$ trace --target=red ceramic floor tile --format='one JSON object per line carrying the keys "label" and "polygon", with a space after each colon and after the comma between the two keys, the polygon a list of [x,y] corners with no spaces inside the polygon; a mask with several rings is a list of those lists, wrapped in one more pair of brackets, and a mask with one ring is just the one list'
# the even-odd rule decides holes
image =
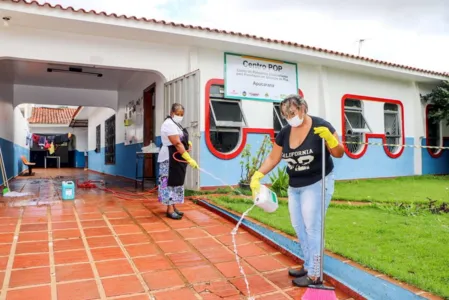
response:
{"label": "red ceramic floor tile", "polygon": [[0,225],[0,233],[13,233],[15,230],[16,226],[12,225]]}
{"label": "red ceramic floor tile", "polygon": [[157,243],[160,248],[166,253],[176,253],[180,252],[191,251],[191,249],[186,242],[185,242],[181,240],[175,240],[173,241],[167,241],[159,242]]}
{"label": "red ceramic floor tile", "polygon": [[112,236],[105,236],[103,237],[97,237],[87,238],[87,241],[90,248],[97,248],[114,246],[118,246],[118,245],[114,237]]}
{"label": "red ceramic floor tile", "polygon": [[129,300],[150,300],[149,295],[145,294],[141,294],[140,295],[136,295],[125,297],[113,298],[111,299]]}
{"label": "red ceramic floor tile", "polygon": [[93,257],[95,261],[99,261],[115,259],[125,259],[126,257],[120,247],[108,247],[106,248],[99,248],[91,249],[91,252]]}
{"label": "red ceramic floor tile", "polygon": [[279,300],[290,299],[289,297],[285,296],[281,293],[276,293],[274,294],[273,294],[262,296],[259,298],[257,299],[268,300]]}
{"label": "red ceramic floor tile", "polygon": [[199,228],[189,228],[187,229],[179,229],[178,232],[186,239],[199,238],[208,237],[208,234],[203,230]]}
{"label": "red ceramic floor tile", "polygon": [[57,215],[56,215],[52,213],[52,222],[65,222],[76,221],[76,220],[75,216],[71,214]]}
{"label": "red ceramic floor tile", "polygon": [[[243,234],[237,234],[235,237],[236,243],[238,246],[240,245],[249,244],[253,242],[247,237],[249,235]],[[218,236],[217,239],[219,241],[224,244],[228,246],[233,246],[232,236],[231,234],[227,234],[227,235]]]}
{"label": "red ceramic floor tile", "polygon": [[64,266],[56,266],[56,282],[80,280],[91,279],[95,278],[94,277],[94,276],[91,265],[88,263],[85,263],[81,264],[75,264]]}
{"label": "red ceramic floor tile", "polygon": [[217,242],[214,238],[210,237],[204,237],[206,238],[193,239],[188,241],[196,248],[199,249],[204,249],[221,247],[222,245],[221,243]]}
{"label": "red ceramic floor tile", "polygon": [[169,227],[165,224],[161,222],[159,222],[155,223],[141,224],[144,229],[148,232],[151,233],[162,232],[170,230],[170,227]]}
{"label": "red ceramic floor tile", "polygon": [[56,223],[52,223],[52,228],[53,230],[70,229],[77,229],[78,227],[78,226],[77,222],[54,222]]}
{"label": "red ceramic floor tile", "polygon": [[88,257],[86,252],[83,248],[83,250],[76,250],[70,251],[56,252],[54,253],[55,263],[56,265],[60,264],[81,263],[88,262]]}
{"label": "red ceramic floor tile", "polygon": [[117,235],[125,235],[130,234],[141,233],[142,231],[142,230],[139,226],[135,225],[115,225],[117,226],[113,226],[114,230],[115,231]]}
{"label": "red ceramic floor tile", "polygon": [[5,257],[0,257],[0,270],[5,270],[8,262],[8,258],[7,256]]}
{"label": "red ceramic floor tile", "polygon": [[[48,220],[46,216],[42,216],[40,217],[23,217],[21,222],[22,226],[24,224],[32,224],[43,223],[47,223],[48,221]],[[11,225],[15,224],[16,223],[12,223]]]}
{"label": "red ceramic floor tile", "polygon": [[[258,244],[248,244],[246,245],[242,245],[237,247],[237,251],[239,256],[243,258],[247,257],[260,256],[265,255],[268,253],[261,248],[256,245]],[[229,246],[229,247],[232,251],[234,250],[233,245]]]}
{"label": "red ceramic floor tile", "polygon": [[34,287],[33,287],[15,290],[11,290],[7,292],[6,299],[7,300],[17,300],[36,299],[36,295],[39,295],[39,299],[44,300],[50,300],[51,298],[51,289],[49,285],[44,286]]}
{"label": "red ceramic floor tile", "polygon": [[27,268],[34,267],[45,266],[49,266],[49,257],[48,253],[43,253],[41,254],[34,254],[16,255],[14,258],[13,269]]}
{"label": "red ceramic floor tile", "polygon": [[127,260],[125,259],[120,259],[122,260],[117,260],[100,262],[96,262],[96,266],[99,273],[100,277],[105,277],[121,275],[133,274],[134,272],[131,266]]}
{"label": "red ceramic floor tile", "polygon": [[73,250],[84,249],[84,245],[82,239],[71,239],[67,240],[58,240],[54,241],[53,246],[55,252],[60,251]]}
{"label": "red ceramic floor tile", "polygon": [[288,271],[286,270],[281,270],[283,271],[279,271],[272,273],[264,275],[266,278],[272,282],[281,289],[285,289],[291,287],[292,285],[292,280],[293,278],[288,275]]}
{"label": "red ceramic floor tile", "polygon": [[190,221],[184,218],[185,219],[179,220],[170,220],[172,219],[167,220],[167,222],[168,226],[174,229],[179,229],[196,227],[197,225]]}
{"label": "red ceramic floor tile", "polygon": [[271,256],[267,255],[265,256],[255,257],[251,257],[244,259],[257,270],[261,272],[272,271],[280,269],[285,269],[285,266],[274,258]]}
{"label": "red ceramic floor tile", "polygon": [[66,230],[54,230],[52,234],[54,240],[60,239],[79,238],[81,237],[81,234],[79,230],[77,229],[70,229]]}
{"label": "red ceramic floor tile", "polygon": [[207,264],[206,260],[205,260],[198,254],[194,252],[184,252],[180,253],[175,253],[167,255],[177,268],[195,266]]}
{"label": "red ceramic floor tile", "polygon": [[97,286],[94,280],[77,282],[65,283],[61,283],[57,284],[57,291],[58,299],[82,300],[98,299],[100,298]]}
{"label": "red ceramic floor tile", "polygon": [[107,225],[105,221],[103,220],[82,220],[81,223],[83,228],[90,228],[103,227],[107,227]]}
{"label": "red ceramic floor tile", "polygon": [[177,241],[182,239],[175,233],[175,231],[170,230],[172,231],[155,232],[150,234],[151,238],[156,242],[169,241]]}
{"label": "red ceramic floor tile", "polygon": [[302,265],[302,262],[301,262],[290,257],[281,253],[279,253],[272,256],[286,266],[289,267],[297,266]]}
{"label": "red ceramic floor tile", "polygon": [[13,270],[11,274],[9,285],[10,288],[14,288],[26,286],[45,284],[50,284],[50,267],[44,267],[42,268],[38,268],[19,270]]}
{"label": "red ceramic floor tile", "polygon": [[203,299],[240,299],[240,293],[232,284],[225,280],[216,281],[212,282],[196,284],[194,285],[194,289],[201,295]]}
{"label": "red ceramic floor tile", "polygon": [[49,251],[48,241],[35,241],[33,242],[28,242],[18,243],[16,249],[16,254],[36,253],[40,253],[47,252]]}
{"label": "red ceramic floor tile", "polygon": [[167,291],[154,293],[156,300],[171,300],[175,299],[190,300],[197,300],[195,294],[191,289],[187,288],[182,288],[180,289]]}
{"label": "red ceramic floor tile", "polygon": [[235,261],[235,257],[234,253],[227,248],[223,246],[219,248],[198,249],[209,261],[213,263],[217,263],[229,261]]}
{"label": "red ceramic floor tile", "polygon": [[17,224],[18,219],[16,218],[12,218],[4,217],[6,218],[1,217],[0,220],[0,225],[8,225],[13,226]]}
{"label": "red ceramic floor tile", "polygon": [[185,284],[181,277],[179,275],[177,271],[173,270],[167,270],[163,271],[146,273],[143,274],[143,278],[148,285],[151,290],[156,290],[168,288],[173,288],[179,286],[184,286]]}
{"label": "red ceramic floor tile", "polygon": [[109,219],[109,222],[114,226],[131,225],[135,224],[134,223],[134,222],[131,218],[127,217],[128,218],[111,219]]}
{"label": "red ceramic floor tile", "polygon": [[13,233],[2,233],[4,234],[0,234],[0,243],[12,243],[14,235]]}
{"label": "red ceramic floor tile", "polygon": [[21,232],[40,231],[47,231],[48,227],[47,224],[24,224],[20,226],[20,230]]}
{"label": "red ceramic floor tile", "polygon": [[[219,263],[215,265],[220,272],[226,277],[228,278],[239,277],[243,275],[240,272],[240,270],[236,261],[231,261],[229,262]],[[244,271],[246,275],[254,274],[256,272],[250,268],[245,262],[241,261],[242,266]]]}
{"label": "red ceramic floor tile", "polygon": [[[11,244],[0,244],[0,256],[8,256],[10,254]],[[35,251],[38,252],[40,251]],[[24,252],[27,253],[29,252]],[[17,254],[17,251],[16,252]]]}
{"label": "red ceramic floor tile", "polygon": [[142,285],[138,279],[135,275],[130,275],[132,276],[128,276],[109,278],[103,278],[102,283],[107,297],[119,296],[123,295],[139,293],[145,291]]}
{"label": "red ceramic floor tile", "polygon": [[162,255],[154,255],[156,256],[152,256],[135,258],[133,260],[137,268],[140,272],[144,272],[157,271],[164,270],[172,268],[172,267],[169,261]]}
{"label": "red ceramic floor tile", "polygon": [[90,237],[107,236],[111,236],[112,234],[108,227],[101,227],[97,228],[86,228],[84,229],[84,233],[86,237]]}
{"label": "red ceramic floor tile", "polygon": [[263,249],[268,253],[271,254],[276,253],[280,253],[278,252],[280,251],[275,248],[271,246],[264,242],[260,242],[262,243],[257,243],[257,246]]}
{"label": "red ceramic floor tile", "polygon": [[123,235],[119,236],[120,241],[125,245],[135,244],[150,243],[150,239],[149,238],[146,234],[142,233],[139,233],[137,234]]}
{"label": "red ceramic floor tile", "polygon": [[[263,278],[261,276],[257,275],[252,275],[247,277],[249,283],[250,291],[253,296],[256,295],[260,295],[276,291],[276,289]],[[243,278],[236,278],[238,279],[234,279],[230,280],[233,285],[238,289],[245,295],[248,295],[247,291],[246,284]]]}
{"label": "red ceramic floor tile", "polygon": [[97,220],[102,219],[102,215],[99,213],[89,213],[85,214],[79,214],[79,219],[82,220]]}
{"label": "red ceramic floor tile", "polygon": [[[130,219],[128,214],[124,211],[114,211],[112,212],[107,212],[105,213],[108,219],[121,219],[127,218]],[[112,220],[108,220],[110,221]]]}
{"label": "red ceramic floor tile", "polygon": [[286,292],[286,293],[294,299],[302,299],[302,297],[305,293],[307,290],[307,288],[297,288],[290,290]]}
{"label": "red ceramic floor tile", "polygon": [[40,231],[42,232],[21,232],[19,235],[19,243],[23,242],[40,241],[48,241],[48,232]]}
{"label": "red ceramic floor tile", "polygon": [[200,265],[202,266],[198,266],[183,268],[180,269],[181,273],[183,274],[190,283],[195,283],[202,282],[211,281],[223,278],[219,271],[214,268],[213,266],[207,265]]}
{"label": "red ceramic floor tile", "polygon": [[125,246],[126,249],[128,253],[131,257],[146,256],[157,254],[158,254],[158,250],[155,245],[149,244],[139,244],[135,245],[129,245]]}

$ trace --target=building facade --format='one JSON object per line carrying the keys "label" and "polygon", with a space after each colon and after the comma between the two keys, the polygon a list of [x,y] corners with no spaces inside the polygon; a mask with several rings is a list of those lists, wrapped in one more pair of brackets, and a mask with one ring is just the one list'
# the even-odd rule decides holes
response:
{"label": "building facade", "polygon": [[[135,72],[115,89],[101,94],[82,90],[69,92],[84,93],[82,97],[71,97],[78,103],[54,103],[70,105],[99,106],[90,113],[88,133],[89,169],[100,172],[131,178],[135,177],[134,157],[145,142],[145,132],[143,118],[143,102],[147,101],[145,91],[150,91],[151,100],[154,117],[151,138],[157,142],[160,127],[172,102],[182,102],[186,108],[184,126],[188,127],[194,144],[193,156],[203,168],[223,180],[189,170],[187,187],[196,189],[238,183],[240,179],[240,163],[242,150],[249,143],[255,152],[266,135],[274,136],[285,122],[279,116],[279,103],[282,93],[298,92],[304,96],[309,106],[309,114],[325,118],[335,127],[346,146],[346,155],[341,159],[335,160],[336,179],[374,178],[449,173],[449,153],[445,150],[425,149],[413,146],[426,145],[442,146],[449,130],[442,124],[431,124],[426,117],[431,107],[421,104],[420,94],[428,93],[438,83],[449,78],[449,74],[416,69],[286,42],[178,24],[170,24],[153,20],[141,20],[91,12],[87,13],[50,6],[11,0],[0,2],[0,16],[10,18],[10,26],[0,30],[0,40],[5,41],[0,49],[0,60],[34,61],[108,69],[129,70]],[[22,85],[1,77],[0,100],[0,113],[11,119],[16,105],[29,102],[20,91]],[[283,78],[288,81],[280,90],[272,89],[264,95],[259,86],[251,92],[248,84],[256,80],[238,80],[240,70],[236,66],[238,60],[254,71],[268,74],[264,83]],[[7,128],[1,124],[0,137],[8,149],[14,144],[14,128]],[[106,163],[104,156],[109,154],[112,140],[114,145],[114,163]],[[114,127],[112,134],[105,131],[106,121],[111,122],[113,117]],[[263,69],[262,65],[283,66],[283,71]],[[267,78],[273,74],[279,74],[278,79]],[[133,117],[132,126],[127,120]],[[392,144],[385,147],[377,144]],[[15,153],[7,153],[11,158]]]}

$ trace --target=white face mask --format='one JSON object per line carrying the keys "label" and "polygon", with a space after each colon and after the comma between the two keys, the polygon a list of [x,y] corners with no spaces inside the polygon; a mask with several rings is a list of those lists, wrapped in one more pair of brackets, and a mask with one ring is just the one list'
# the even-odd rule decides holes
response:
{"label": "white face mask", "polygon": [[172,119],[177,123],[181,123],[183,119],[183,117],[181,116],[174,115]]}
{"label": "white face mask", "polygon": [[303,123],[304,119],[305,118],[299,118],[299,116],[297,115],[292,118],[287,120],[288,124],[292,127],[298,127]]}

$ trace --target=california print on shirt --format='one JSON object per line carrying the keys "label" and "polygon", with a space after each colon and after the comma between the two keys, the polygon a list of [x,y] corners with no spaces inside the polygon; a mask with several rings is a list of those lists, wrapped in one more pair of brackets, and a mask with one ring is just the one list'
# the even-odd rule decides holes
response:
{"label": "california print on shirt", "polygon": [[310,169],[310,166],[309,166],[314,159],[314,153],[311,148],[307,150],[304,150],[287,153],[283,153],[282,157],[287,163],[289,170],[296,171],[302,171]]}

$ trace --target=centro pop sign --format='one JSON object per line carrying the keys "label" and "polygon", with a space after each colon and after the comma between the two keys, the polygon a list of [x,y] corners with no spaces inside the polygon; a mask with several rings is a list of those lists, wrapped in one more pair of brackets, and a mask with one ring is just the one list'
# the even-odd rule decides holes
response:
{"label": "centro pop sign", "polygon": [[297,93],[298,89],[298,79],[297,64],[288,62],[237,54],[225,53],[224,63],[225,67],[225,97],[228,98],[252,100],[275,101],[282,100],[283,96],[290,94]]}

